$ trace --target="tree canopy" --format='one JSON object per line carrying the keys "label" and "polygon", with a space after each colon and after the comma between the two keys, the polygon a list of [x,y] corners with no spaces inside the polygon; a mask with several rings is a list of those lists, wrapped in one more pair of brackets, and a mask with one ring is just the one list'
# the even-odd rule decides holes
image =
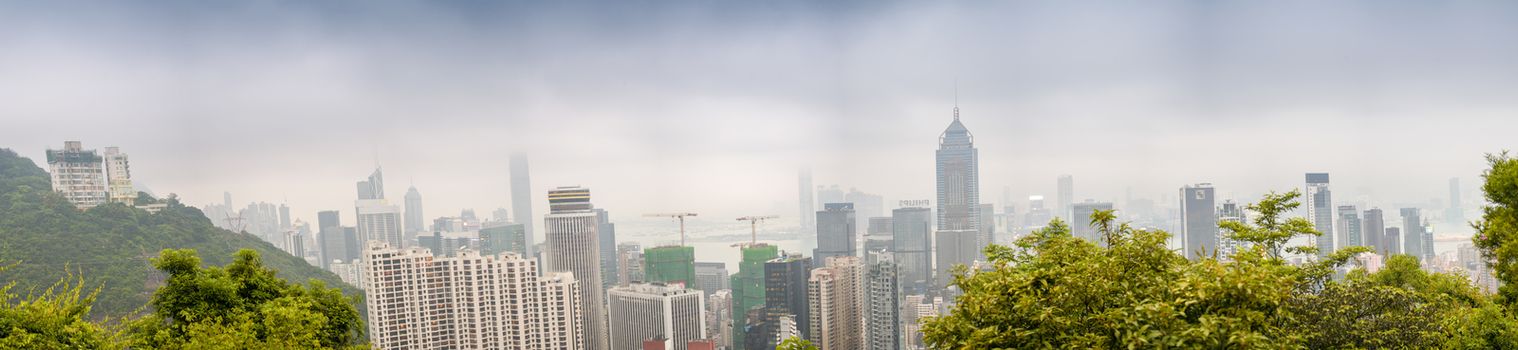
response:
{"label": "tree canopy", "polygon": [[1241,248],[1229,256],[1188,260],[1165,245],[1170,234],[1156,230],[1143,230],[1112,222],[1116,215],[1098,211],[1092,224],[1108,242],[1107,248],[1070,235],[1069,226],[1057,219],[1043,229],[1017,240],[1013,247],[993,245],[984,250],[992,266],[979,272],[958,267],[952,284],[963,292],[948,314],[924,321],[924,340],[936,349],[1044,348],[1252,348],[1275,349],[1333,348],[1518,348],[1518,325],[1507,311],[1470,285],[1464,276],[1424,272],[1412,256],[1394,256],[1382,270],[1371,274],[1357,268],[1337,281],[1334,277],[1354,255],[1370,251],[1363,247],[1348,247],[1315,262],[1292,266],[1282,258],[1281,251],[1303,254],[1316,252],[1314,247],[1285,247],[1292,237],[1319,234],[1306,219],[1283,216],[1297,205],[1298,192],[1272,193],[1247,208],[1254,213],[1252,222],[1225,222],[1220,225],[1228,238],[1241,242]]}

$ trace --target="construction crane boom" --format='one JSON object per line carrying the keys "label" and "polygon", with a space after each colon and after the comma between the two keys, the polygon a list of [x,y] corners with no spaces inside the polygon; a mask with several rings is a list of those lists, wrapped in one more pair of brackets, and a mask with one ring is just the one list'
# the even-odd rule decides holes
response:
{"label": "construction crane boom", "polygon": [[735,220],[742,221],[749,221],[751,224],[751,244],[757,244],[757,223],[765,220],[778,218],[778,216],[771,215],[767,216],[750,216],[740,217]]}
{"label": "construction crane boom", "polygon": [[688,212],[681,212],[677,213],[661,213],[645,214],[644,217],[670,217],[678,219],[680,226],[680,245],[685,247],[685,217],[691,217],[698,216],[698,213]]}

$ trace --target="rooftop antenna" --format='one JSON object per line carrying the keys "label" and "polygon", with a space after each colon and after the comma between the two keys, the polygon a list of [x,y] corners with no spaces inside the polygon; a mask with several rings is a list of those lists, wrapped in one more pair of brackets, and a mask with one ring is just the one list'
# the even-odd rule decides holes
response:
{"label": "rooftop antenna", "polygon": [[954,120],[959,120],[958,94],[958,85],[957,87],[958,81],[956,76],[954,86],[954,103],[953,116]]}

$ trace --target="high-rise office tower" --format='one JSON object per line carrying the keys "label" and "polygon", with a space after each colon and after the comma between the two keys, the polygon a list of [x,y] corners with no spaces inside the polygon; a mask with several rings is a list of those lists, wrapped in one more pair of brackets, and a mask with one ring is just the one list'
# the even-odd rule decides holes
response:
{"label": "high-rise office tower", "polygon": [[884,209],[884,200],[881,195],[865,193],[852,188],[845,196],[844,202],[853,204],[856,222],[855,225],[856,231],[861,231],[868,227],[870,218],[882,216]]}
{"label": "high-rise office tower", "polygon": [[384,199],[384,192],[382,170],[378,165],[376,168],[366,180],[357,182],[357,186],[358,199],[363,200]]}
{"label": "high-rise office tower", "polygon": [[517,222],[524,224],[527,240],[528,256],[536,256],[535,231],[533,222],[532,206],[529,164],[525,154],[516,153],[509,156],[509,165],[511,193],[513,215]]}
{"label": "high-rise office tower", "polygon": [[1076,220],[1073,214],[1074,199],[1073,190],[1073,177],[1070,175],[1059,175],[1057,183],[1057,202],[1055,207],[1058,211],[1055,216],[1072,223]]}
{"label": "high-rise office tower", "polygon": [[620,276],[617,252],[617,243],[615,231],[615,224],[609,221],[609,214],[603,209],[598,208],[593,210],[595,211],[599,228],[599,246],[601,258],[600,266],[602,271],[603,281],[603,288],[609,288],[617,284],[618,281],[613,277]]}
{"label": "high-rise office tower", "polygon": [[692,288],[696,288],[695,282],[696,278],[694,248],[689,246],[667,245],[645,249],[643,256],[645,282],[658,282],[668,284],[678,284]]}
{"label": "high-rise office tower", "polygon": [[799,171],[798,180],[798,194],[801,225],[801,232],[815,232],[815,227],[814,215],[815,209],[814,188],[812,182],[811,168],[803,168]]}
{"label": "high-rise office tower", "polygon": [[525,225],[521,223],[517,223],[498,221],[485,222],[478,232],[480,251],[487,255],[494,255],[506,252],[513,252],[523,256],[527,256]]}
{"label": "high-rise office tower", "polygon": [[1217,224],[1215,193],[1213,186],[1209,183],[1203,183],[1182,187],[1180,191],[1180,202],[1182,230],[1181,236],[1184,238],[1183,255],[1194,260],[1210,255],[1218,249],[1218,242],[1219,228]]}
{"label": "high-rise office tower", "polygon": [[66,141],[63,150],[47,150],[47,159],[49,166],[53,190],[80,209],[87,209],[107,202],[109,194],[106,176],[101,157],[93,150],[84,150],[80,141]]}
{"label": "high-rise office tower", "polygon": [[1054,217],[1050,210],[1045,205],[1045,198],[1040,195],[1032,195],[1028,197],[1029,209],[1025,214],[1024,222],[1024,226],[1031,228],[1046,226]]}
{"label": "high-rise office tower", "polygon": [[765,349],[774,348],[773,340],[781,324],[780,319],[785,316],[793,317],[803,339],[809,339],[810,323],[808,296],[808,282],[813,259],[796,255],[787,255],[764,262],[766,323],[772,326],[764,330],[763,336],[772,340],[766,342]]}
{"label": "high-rise office tower", "polygon": [[[1238,222],[1243,223],[1247,222],[1247,218],[1243,209],[1238,203],[1232,200],[1226,200],[1217,208],[1218,220],[1220,223],[1225,222]],[[1242,246],[1244,243],[1231,238],[1220,230],[1218,238],[1219,250],[1219,258],[1231,258],[1235,252],[1248,246]]]}
{"label": "high-rise office tower", "polygon": [[892,251],[893,247],[893,238],[892,217],[874,217],[869,219],[869,223],[863,238],[863,253],[874,251]]}
{"label": "high-rise office tower", "polygon": [[1403,236],[1403,246],[1402,250],[1403,254],[1410,255],[1421,260],[1424,256],[1423,247],[1423,242],[1424,228],[1422,224],[1421,214],[1419,208],[1401,208],[1400,212],[1403,222],[1402,230]]}
{"label": "high-rise office tower", "polygon": [[978,244],[978,236],[976,231],[950,230],[937,232],[935,236],[934,254],[936,263],[935,277],[937,276],[935,283],[931,288],[938,289],[946,287],[953,277],[951,272],[954,266],[961,265],[973,268],[975,261],[980,258],[981,248]]}
{"label": "high-rise office tower", "polygon": [[1362,224],[1357,207],[1353,205],[1339,205],[1338,210],[1337,229],[1338,241],[1343,243],[1345,247],[1367,245],[1362,238]]}
{"label": "high-rise office tower", "polygon": [[862,266],[860,258],[856,256],[836,256],[826,259],[825,266],[812,270],[808,283],[808,311],[810,319],[810,340],[822,350],[855,350],[862,349],[864,345],[864,330],[862,322],[864,318],[864,298],[862,287]]}
{"label": "high-rise office tower", "polygon": [[[845,192],[837,185],[825,186],[817,186],[816,196],[817,200],[817,203],[847,203]],[[806,214],[811,216],[815,212],[810,212]]]}
{"label": "high-rise office tower", "polygon": [[731,289],[729,276],[724,263],[718,262],[696,262],[694,267],[696,276],[694,284],[691,288],[701,290],[708,299],[717,291]]}
{"label": "high-rise office tower", "polygon": [[958,239],[968,236],[972,241],[958,243],[964,245],[973,246],[979,231],[979,207],[978,152],[973,143],[973,136],[959,120],[959,112],[956,105],[952,122],[939,138],[939,147],[936,154],[937,230],[941,238],[946,235]]}
{"label": "high-rise office tower", "polygon": [[853,203],[825,203],[823,211],[816,212],[817,234],[817,247],[814,251],[813,258],[820,259],[835,256],[856,256],[857,223]]}
{"label": "high-rise office tower", "polygon": [[642,247],[636,242],[624,242],[618,244],[617,251],[617,255],[619,275],[617,277],[618,285],[626,285],[636,282],[643,282],[645,278],[643,267],[644,263]]}
{"label": "high-rise office tower", "polygon": [[370,340],[376,349],[576,349],[585,333],[577,322],[587,301],[580,298],[573,276],[568,273],[539,274],[536,261],[513,253],[485,257],[471,250],[462,250],[457,257],[436,257],[424,248],[395,248],[383,242],[370,242],[365,252],[364,285]]}
{"label": "high-rise office tower", "polygon": [[1329,173],[1306,173],[1306,201],[1305,206],[1308,212],[1308,219],[1312,221],[1315,228],[1322,234],[1315,238],[1319,258],[1325,257],[1333,252],[1336,248],[1335,242],[1333,205],[1329,183]]}
{"label": "high-rise office tower", "polygon": [[323,268],[328,268],[333,261],[340,261],[350,263],[361,255],[361,244],[356,236],[356,232],[352,227],[342,228],[338,211],[320,211],[318,215],[318,230],[320,237],[321,263]]}
{"label": "high-rise office tower", "polygon": [[[104,164],[108,187],[108,201],[115,203],[121,203],[131,206],[136,202],[137,194],[131,180],[128,156],[120,151],[118,147],[106,147],[104,153]],[[285,226],[289,226],[289,220],[284,220]]]}
{"label": "high-rise office tower", "polygon": [[1386,246],[1386,251],[1388,255],[1404,254],[1401,243],[1402,239],[1402,232],[1400,228],[1394,227],[1386,227],[1383,242]]}
{"label": "high-rise office tower", "polygon": [[1378,208],[1372,208],[1364,211],[1364,215],[1362,221],[1362,235],[1365,241],[1365,245],[1371,248],[1377,253],[1389,257],[1390,248],[1389,243],[1385,239],[1385,234],[1386,228],[1384,222],[1383,211]]}
{"label": "high-rise office tower", "polygon": [[610,324],[611,350],[643,350],[643,340],[658,338],[664,341],[663,349],[686,350],[688,341],[706,338],[705,308],[702,294],[697,290],[658,283],[637,283],[626,286],[614,287],[607,292]]}
{"label": "high-rise office tower", "polygon": [[545,272],[572,272],[578,282],[581,299],[594,302],[586,302],[581,322],[585,327],[584,350],[607,350],[609,330],[606,323],[600,264],[599,223],[592,204],[589,189],[580,187],[559,187],[548,192],[550,213],[545,216],[545,237],[543,257]]}
{"label": "high-rise office tower", "polygon": [[933,280],[932,235],[930,224],[932,217],[930,208],[909,206],[893,210],[892,223],[893,235],[891,252],[900,269],[900,282],[904,291],[915,294],[923,294],[928,291]]}
{"label": "high-rise office tower", "polygon": [[744,347],[750,330],[756,337],[763,335],[761,323],[763,311],[756,312],[761,317],[755,317],[754,322],[750,322],[750,310],[757,309],[763,309],[766,304],[766,284],[765,263],[778,257],[778,247],[763,243],[751,243],[740,247],[741,259],[738,272],[730,277],[732,301],[733,332],[733,345],[740,348]]}
{"label": "high-rise office tower", "polygon": [[1466,225],[1462,204],[1460,186],[1458,177],[1454,178],[1450,178],[1448,182],[1449,188],[1449,199],[1450,203],[1445,213],[1445,220],[1450,227],[1462,227]]}
{"label": "high-rise office tower", "polygon": [[706,302],[707,322],[706,328],[708,337],[714,340],[720,348],[728,349],[732,348],[733,319],[732,314],[732,297],[731,290],[724,289],[711,293]]}
{"label": "high-rise office tower", "polygon": [[981,203],[978,211],[980,217],[979,230],[979,240],[978,245],[983,247],[992,244],[997,238],[995,237],[997,228],[994,204],[988,203]]}
{"label": "high-rise office tower", "polygon": [[1423,261],[1432,261],[1435,255],[1433,243],[1433,235],[1432,228],[1427,223],[1426,217],[1420,227],[1422,246],[1421,251]]}
{"label": "high-rise office tower", "polygon": [[427,223],[424,217],[422,202],[422,198],[417,189],[413,186],[408,188],[404,198],[404,232],[409,236],[414,236],[419,233],[427,231]]}
{"label": "high-rise office tower", "polygon": [[883,252],[867,251],[868,261],[865,276],[865,299],[866,317],[865,334],[866,338],[864,350],[899,350],[901,342],[900,321],[900,298],[902,292],[898,277],[898,269],[890,252]]}
{"label": "high-rise office tower", "polygon": [[404,239],[401,227],[401,212],[398,207],[387,203],[384,199],[361,199],[356,201],[357,225],[358,234],[363,241],[384,241],[395,247],[406,247],[412,244]]}
{"label": "high-rise office tower", "polygon": [[279,209],[279,213],[280,229],[285,230],[291,229],[293,227],[291,221],[290,210],[288,206],[284,204],[280,204]]}
{"label": "high-rise office tower", "polygon": [[866,229],[866,234],[878,234],[880,233],[889,234],[893,232],[892,227],[893,222],[891,217],[870,217],[868,223],[865,227]]}
{"label": "high-rise office tower", "polygon": [[1088,202],[1073,204],[1071,208],[1071,218],[1069,224],[1071,228],[1072,236],[1084,239],[1101,246],[1106,246],[1108,244],[1091,222],[1091,217],[1097,210],[1108,211],[1113,210],[1113,203],[1103,202]]}

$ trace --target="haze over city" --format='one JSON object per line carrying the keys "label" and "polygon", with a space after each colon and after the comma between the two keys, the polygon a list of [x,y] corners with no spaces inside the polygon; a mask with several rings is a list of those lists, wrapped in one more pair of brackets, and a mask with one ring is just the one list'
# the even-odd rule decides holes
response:
{"label": "haze over city", "polygon": [[1123,203],[1126,193],[1158,201],[1184,183],[1213,182],[1222,196],[1249,200],[1266,191],[1299,188],[1303,172],[1331,172],[1341,200],[1367,200],[1387,207],[1444,200],[1447,178],[1460,177],[1472,202],[1483,154],[1512,146],[1518,88],[1518,5],[1505,2],[1230,2],[955,3],[799,2],[767,3],[644,3],[584,2],[541,4],[439,3],[101,3],[79,12],[60,2],[16,2],[0,5],[0,113],[6,120],[0,139],[33,159],[63,139],[121,146],[137,156],[133,169],[140,187],[197,204],[219,202],[224,191],[244,201],[287,202],[307,222],[317,210],[351,207],[353,183],[380,163],[397,198],[412,184],[426,195],[429,211],[441,214],[508,207],[507,153],[529,154],[536,201],[552,186],[581,185],[595,189],[597,206],[629,219],[646,212],[696,210],[720,217],[755,214],[795,215],[795,171],[810,165],[817,185],[839,185],[896,199],[933,198],[932,151],[957,102],[981,152],[981,201],[1000,203],[1006,186],[1018,203],[1035,194],[1051,196],[1059,173],[1076,177],[1076,197]]}

